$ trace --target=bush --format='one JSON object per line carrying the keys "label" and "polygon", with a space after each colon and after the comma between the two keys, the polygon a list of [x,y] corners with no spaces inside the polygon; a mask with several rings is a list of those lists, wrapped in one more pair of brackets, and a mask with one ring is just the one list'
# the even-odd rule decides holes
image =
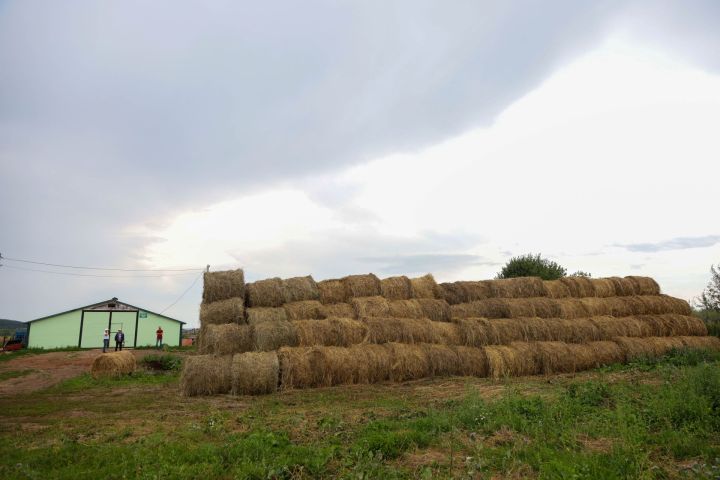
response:
{"label": "bush", "polygon": [[520,256],[511,258],[508,262],[497,275],[498,279],[531,276],[539,277],[545,280],[555,280],[566,276],[566,269],[555,262],[541,257],[540,253],[536,255],[530,254]]}
{"label": "bush", "polygon": [[148,355],[142,358],[141,363],[145,368],[152,370],[171,371],[180,370],[182,363],[182,358],[175,355],[165,354],[161,355],[153,354],[152,355]]}

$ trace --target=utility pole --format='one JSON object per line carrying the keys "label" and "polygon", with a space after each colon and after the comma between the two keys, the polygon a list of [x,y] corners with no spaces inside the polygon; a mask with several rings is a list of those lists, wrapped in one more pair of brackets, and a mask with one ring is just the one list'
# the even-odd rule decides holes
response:
{"label": "utility pole", "polygon": [[[206,272],[209,272],[210,269],[210,265],[208,263],[206,266]],[[0,257],[1,259],[1,254]]]}

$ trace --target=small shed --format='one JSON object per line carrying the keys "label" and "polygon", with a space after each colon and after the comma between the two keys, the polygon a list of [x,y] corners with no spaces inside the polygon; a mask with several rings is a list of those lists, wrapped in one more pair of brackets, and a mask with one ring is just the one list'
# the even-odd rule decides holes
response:
{"label": "small shed", "polygon": [[182,326],[185,322],[119,301],[116,297],[108,300],[43,317],[27,322],[28,348],[43,348],[47,349],[68,347],[89,348],[101,348],[104,330],[109,329],[111,333],[111,347],[114,343],[113,339],[116,332],[121,328],[125,335],[125,347],[155,346],[156,340],[156,331],[159,326],[163,329],[163,343],[170,346],[177,346],[181,345]]}

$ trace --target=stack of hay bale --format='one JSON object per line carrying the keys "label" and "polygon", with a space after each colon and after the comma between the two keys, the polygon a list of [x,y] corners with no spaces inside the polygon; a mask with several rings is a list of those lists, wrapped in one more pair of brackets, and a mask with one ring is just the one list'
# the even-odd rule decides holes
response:
{"label": "stack of hay bale", "polygon": [[[567,277],[553,282],[532,277],[498,280],[457,282],[437,284],[432,275],[411,279],[401,276],[381,280],[370,274],[316,282],[310,277],[263,280],[245,285],[244,316],[212,314],[213,322],[202,316],[212,309],[201,309],[202,336],[199,355],[188,359],[182,378],[182,389],[186,395],[223,393],[248,394],[268,393],[281,389],[406,380],[447,375],[488,376],[494,377],[573,372],[647,356],[661,355],[673,348],[720,348],[720,338],[708,337],[704,322],[692,316],[688,302],[662,294],[655,280],[646,277],[604,278]],[[206,275],[206,290],[210,298],[215,298],[214,285],[227,285],[214,279],[227,272]]]}

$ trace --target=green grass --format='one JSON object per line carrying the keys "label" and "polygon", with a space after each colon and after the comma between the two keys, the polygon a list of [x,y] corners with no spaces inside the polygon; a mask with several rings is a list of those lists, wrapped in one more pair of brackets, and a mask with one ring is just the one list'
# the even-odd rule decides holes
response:
{"label": "green grass", "polygon": [[13,370],[2,372],[0,372],[0,381],[2,381],[14,378],[18,378],[23,376],[28,375],[34,372],[34,370],[26,369],[28,370]]}
{"label": "green grass", "polygon": [[[177,372],[154,374],[146,372],[120,379],[94,380],[86,374],[45,391],[21,397],[0,399],[0,448],[3,454],[0,478],[207,478],[356,478],[489,478],[495,475],[540,479],[716,478],[720,470],[720,359],[715,353],[679,351],[657,360],[641,360],[629,366],[610,368],[573,376],[539,377],[498,382],[478,379],[444,379],[400,386],[372,386],[310,390],[258,397],[217,397],[185,399],[176,392]],[[16,418],[40,428],[19,431]]]}

